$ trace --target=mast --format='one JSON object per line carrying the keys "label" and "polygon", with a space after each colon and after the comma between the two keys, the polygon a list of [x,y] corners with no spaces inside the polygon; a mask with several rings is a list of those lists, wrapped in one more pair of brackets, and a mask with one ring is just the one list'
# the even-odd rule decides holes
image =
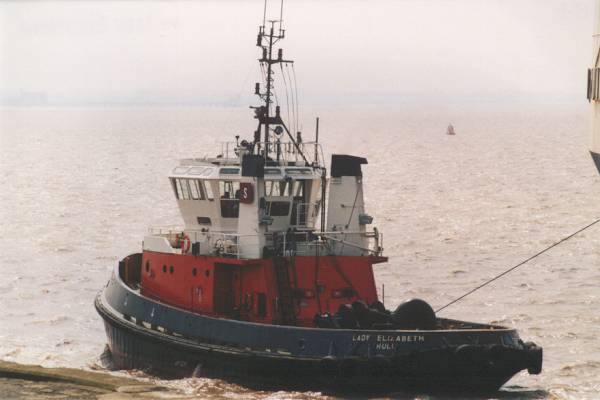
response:
{"label": "mast", "polygon": [[[262,68],[266,66],[265,87],[264,91],[261,91],[260,83],[255,83],[255,94],[263,101],[263,105],[259,106],[251,106],[255,113],[255,117],[258,121],[258,126],[254,136],[254,145],[259,155],[261,151],[261,136],[263,136],[264,149],[262,149],[265,159],[269,159],[269,153],[273,152],[270,143],[270,135],[271,129],[278,136],[286,132],[291,142],[307,164],[309,163],[299,146],[297,142],[282,119],[280,113],[280,106],[276,105],[274,115],[272,107],[274,92],[274,75],[273,66],[280,63],[287,64],[293,64],[292,60],[283,59],[283,49],[278,47],[276,58],[274,52],[274,46],[285,37],[285,31],[282,27],[282,18],[278,20],[271,20],[267,21],[270,25],[268,32],[264,22],[259,28],[256,45],[262,49],[262,57],[258,60]],[[273,146],[277,154],[278,161],[281,152],[280,146]],[[279,23],[278,29],[275,29],[275,23]]]}
{"label": "mast", "polygon": [[[265,57],[265,53],[263,51],[263,57],[260,61],[267,64],[267,69],[266,84],[267,84],[265,101],[266,107],[266,116],[264,126],[265,133],[264,140],[267,147],[269,142],[269,128],[270,106],[272,102],[271,98],[273,86],[273,73],[272,66],[276,63],[282,62],[282,59],[274,60],[272,56],[274,39],[279,40],[284,38],[284,34],[283,30],[280,30],[279,35],[275,37],[274,32],[274,27],[275,21],[268,21],[271,23],[270,32],[267,36],[268,44],[267,57]],[[278,54],[282,55],[282,50],[280,49]],[[263,28],[263,38],[264,36],[264,25]]]}

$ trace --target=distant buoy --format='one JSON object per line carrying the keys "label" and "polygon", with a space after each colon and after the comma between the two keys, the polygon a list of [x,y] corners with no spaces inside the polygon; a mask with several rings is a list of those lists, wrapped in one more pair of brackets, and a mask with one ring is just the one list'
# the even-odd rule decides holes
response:
{"label": "distant buoy", "polygon": [[454,128],[452,124],[449,124],[447,128],[447,130],[446,134],[449,135],[455,135],[455,133]]}

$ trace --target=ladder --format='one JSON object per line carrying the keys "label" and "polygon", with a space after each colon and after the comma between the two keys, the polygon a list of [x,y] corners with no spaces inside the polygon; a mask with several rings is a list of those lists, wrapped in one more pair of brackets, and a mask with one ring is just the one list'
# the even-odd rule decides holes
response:
{"label": "ladder", "polygon": [[290,280],[288,262],[284,257],[277,255],[273,256],[273,261],[279,295],[277,307],[279,320],[280,324],[285,325],[295,325],[296,321],[296,317],[294,301],[294,295],[293,290],[290,284]]}

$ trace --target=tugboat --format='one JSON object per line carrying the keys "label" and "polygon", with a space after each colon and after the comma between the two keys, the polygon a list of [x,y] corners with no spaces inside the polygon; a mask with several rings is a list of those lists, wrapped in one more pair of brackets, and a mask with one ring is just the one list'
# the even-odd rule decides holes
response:
{"label": "tugboat", "polygon": [[439,318],[424,300],[414,299],[402,303],[393,311],[387,310],[378,296],[372,266],[387,262],[382,246],[382,234],[371,225],[374,218],[367,213],[363,197],[363,156],[332,154],[328,175],[318,138],[318,119],[315,142],[304,141],[300,132],[291,133],[274,98],[274,67],[292,64],[275,45],[286,36],[279,20],[260,25],[256,45],[261,48],[260,64],[265,70],[264,88],[257,82],[255,89],[263,104],[252,108],[258,125],[251,139],[221,144],[221,152],[215,158],[185,159],[169,173],[169,180],[185,226],[181,228],[152,228],[143,239],[141,251],[122,258],[94,303],[103,320],[114,365],[118,369],[140,369],[165,377],[203,376],[224,378],[250,387],[331,391],[391,392],[400,390],[495,391],[522,369],[537,375],[542,367],[542,349],[534,344],[522,342],[514,328]]}

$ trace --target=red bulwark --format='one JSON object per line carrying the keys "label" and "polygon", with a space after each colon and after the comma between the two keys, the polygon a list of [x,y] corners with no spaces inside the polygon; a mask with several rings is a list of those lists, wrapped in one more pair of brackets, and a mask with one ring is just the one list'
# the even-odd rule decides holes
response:
{"label": "red bulwark", "polygon": [[285,258],[288,269],[289,281],[287,288],[278,288],[272,259],[242,260],[227,258],[144,252],[142,263],[141,294],[171,305],[202,314],[266,323],[277,323],[279,290],[291,290],[294,301],[297,325],[312,326],[315,314],[327,312],[335,313],[340,305],[361,299],[369,304],[378,299],[371,264],[382,261],[371,257],[351,256],[326,256],[316,257],[298,256]]}

